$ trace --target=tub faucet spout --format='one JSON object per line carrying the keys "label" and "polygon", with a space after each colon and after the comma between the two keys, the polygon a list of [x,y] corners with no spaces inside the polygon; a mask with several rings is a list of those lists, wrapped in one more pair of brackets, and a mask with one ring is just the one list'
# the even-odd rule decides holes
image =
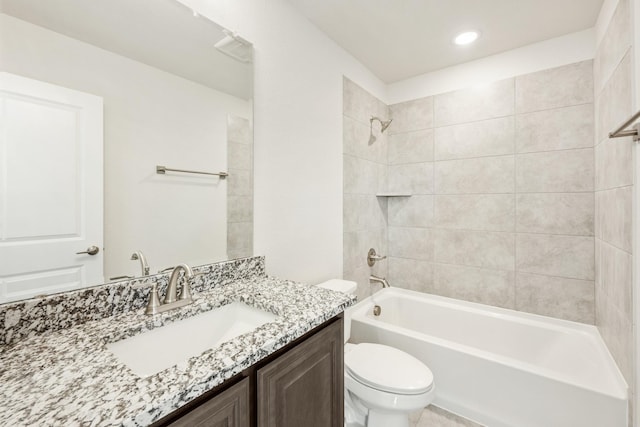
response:
{"label": "tub faucet spout", "polygon": [[372,275],[370,277],[370,282],[382,283],[383,288],[389,288],[391,287],[386,278],[382,278]]}

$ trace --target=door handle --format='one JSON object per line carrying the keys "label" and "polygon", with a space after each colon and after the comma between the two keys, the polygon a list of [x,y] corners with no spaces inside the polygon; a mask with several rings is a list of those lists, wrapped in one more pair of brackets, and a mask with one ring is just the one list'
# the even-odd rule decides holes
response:
{"label": "door handle", "polygon": [[95,246],[90,246],[86,251],[78,252],[75,253],[77,254],[81,254],[96,255],[99,251],[99,247]]}

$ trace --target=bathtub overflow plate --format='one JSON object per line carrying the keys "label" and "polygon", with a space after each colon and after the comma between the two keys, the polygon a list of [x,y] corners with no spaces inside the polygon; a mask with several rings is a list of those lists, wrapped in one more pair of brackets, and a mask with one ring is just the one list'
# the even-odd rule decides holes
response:
{"label": "bathtub overflow plate", "polygon": [[375,316],[379,316],[381,313],[381,307],[378,305],[374,305],[373,310],[374,317]]}

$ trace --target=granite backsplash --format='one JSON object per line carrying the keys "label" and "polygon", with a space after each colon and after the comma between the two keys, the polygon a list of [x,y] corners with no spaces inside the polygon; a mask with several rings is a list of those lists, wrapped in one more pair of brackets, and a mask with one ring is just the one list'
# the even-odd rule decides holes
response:
{"label": "granite backsplash", "polygon": [[[140,309],[146,306],[152,284],[156,282],[161,298],[165,293],[171,272],[167,272],[149,276],[115,282],[78,290],[29,299],[0,305],[0,345],[12,345],[23,338],[48,331],[55,331],[75,326],[89,321],[98,320]],[[202,265],[193,268],[194,273],[202,273],[192,281],[191,288],[195,293],[221,286],[240,280],[265,277],[265,257],[258,256]]]}

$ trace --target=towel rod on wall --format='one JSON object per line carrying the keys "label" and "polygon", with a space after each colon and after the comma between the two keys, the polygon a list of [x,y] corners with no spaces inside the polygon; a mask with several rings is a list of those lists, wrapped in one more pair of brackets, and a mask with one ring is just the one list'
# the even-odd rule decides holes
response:
{"label": "towel rod on wall", "polygon": [[635,124],[631,129],[623,130],[626,128],[637,119],[640,117],[640,110],[630,118],[622,124],[615,130],[609,133],[609,138],[625,137],[632,136],[634,141],[640,141],[640,123]]}
{"label": "towel rod on wall", "polygon": [[229,174],[225,172],[214,173],[208,172],[188,170],[169,168],[162,166],[158,165],[156,168],[156,174],[164,174],[168,171],[173,172],[179,172],[195,174],[209,175],[218,176],[222,179],[226,179]]}

